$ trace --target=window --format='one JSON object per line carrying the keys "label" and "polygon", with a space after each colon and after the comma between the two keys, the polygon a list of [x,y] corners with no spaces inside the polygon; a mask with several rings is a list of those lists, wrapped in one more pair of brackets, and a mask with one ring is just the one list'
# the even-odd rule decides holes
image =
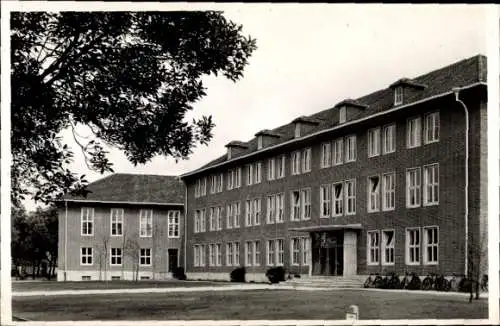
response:
{"label": "window", "polygon": [[331,144],[330,142],[326,142],[321,145],[322,150],[321,161],[321,168],[326,168],[330,167],[331,163]]}
{"label": "window", "polygon": [[439,246],[438,227],[425,227],[423,232],[424,236],[424,243],[425,247],[424,254],[424,264],[438,264],[438,244]]}
{"label": "window", "polygon": [[81,277],[81,280],[84,281],[89,281],[91,280],[91,276],[87,275],[85,275]]}
{"label": "window", "polygon": [[149,248],[141,248],[140,251],[140,265],[143,266],[150,266],[151,264],[151,249]]}
{"label": "window", "polygon": [[257,147],[258,150],[262,149],[263,145],[263,138],[262,136],[258,136],[257,139],[257,145],[258,149]]}
{"label": "window", "polygon": [[233,242],[233,260],[234,266],[239,266],[240,264],[240,243],[238,242]]}
{"label": "window", "polygon": [[333,201],[334,199],[333,205],[333,209],[332,216],[339,216],[343,215],[343,184],[341,183],[335,183],[337,184],[333,184],[332,188],[333,194]]}
{"label": "window", "polygon": [[300,164],[301,160],[300,158],[301,154],[300,151],[296,151],[292,153],[292,175],[296,175],[300,174]]}
{"label": "window", "polygon": [[216,247],[216,264],[217,266],[221,266],[222,264],[222,247],[221,243],[217,243],[215,249]]}
{"label": "window", "polygon": [[201,179],[197,179],[199,180],[196,180],[195,189],[195,198],[196,198],[200,197],[201,193]]}
{"label": "window", "polygon": [[296,237],[298,238],[292,238],[291,241],[291,249],[292,265],[299,265],[300,263],[300,246],[301,246],[300,242],[300,238]]}
{"label": "window", "polygon": [[294,134],[295,138],[301,137],[300,136],[301,128],[301,124],[299,123],[295,123],[295,129]]}
{"label": "window", "polygon": [[385,265],[392,265],[394,264],[395,254],[394,248],[395,236],[395,231],[393,230],[383,230],[382,233],[382,264]]}
{"label": "window", "polygon": [[351,179],[353,180],[348,180],[345,182],[346,194],[346,215],[354,215],[356,212],[356,194],[355,179]]}
{"label": "window", "polygon": [[276,243],[276,265],[281,266],[284,264],[284,240],[282,239],[277,239],[275,243]]}
{"label": "window", "polygon": [[195,245],[194,248],[194,266],[197,267],[205,266],[205,245]]}
{"label": "window", "polygon": [[334,140],[333,146],[332,165],[339,165],[343,163],[343,139],[341,138]]}
{"label": "window", "polygon": [[245,243],[245,266],[252,266],[253,264],[253,243],[252,241],[248,241],[246,242]]}
{"label": "window", "polygon": [[382,210],[387,211],[395,209],[395,174],[393,171],[392,173],[388,173],[383,175],[382,184],[383,191],[382,206]]}
{"label": "window", "polygon": [[346,106],[342,106],[341,108],[340,106],[339,113],[339,124],[345,123],[346,121],[346,110],[347,110]]}
{"label": "window", "polygon": [[233,212],[234,222],[233,224],[234,228],[239,228],[240,226],[240,202],[236,202],[234,203],[233,204]]}
{"label": "window", "polygon": [[430,165],[424,166],[424,184],[423,191],[424,189],[423,196],[424,206],[438,205],[439,201],[439,164],[432,164]]}
{"label": "window", "polygon": [[415,117],[417,118],[412,118],[408,120],[407,125],[407,147],[409,148],[413,148],[417,147],[421,145],[421,118],[419,117]]}
{"label": "window", "polygon": [[383,135],[382,139],[383,149],[383,154],[387,154],[395,152],[396,148],[396,127],[395,123],[387,126],[386,125],[383,129]]}
{"label": "window", "polygon": [[249,186],[253,184],[253,165],[251,164],[246,165],[247,169],[246,168],[247,174],[247,185]]}
{"label": "window", "polygon": [[368,247],[368,264],[371,265],[375,265],[379,264],[380,260],[379,259],[380,254],[379,231],[369,231],[368,233],[367,231]]}
{"label": "window", "polygon": [[413,168],[407,170],[407,207],[409,208],[420,207],[420,193],[421,183],[420,168]]}
{"label": "window", "polygon": [[242,169],[243,168],[239,167],[234,171],[236,171],[235,176],[234,188],[240,188],[241,186],[242,173]]}
{"label": "window", "polygon": [[253,244],[253,265],[256,266],[260,266],[260,241],[254,241]]}
{"label": "window", "polygon": [[284,194],[282,193],[276,195],[276,223],[282,223],[284,220]]}
{"label": "window", "polygon": [[223,178],[224,174],[223,173],[219,173],[221,174],[218,174],[217,181],[217,192],[222,192],[223,190]]}
{"label": "window", "polygon": [[223,226],[223,207],[221,206],[216,208],[216,226],[217,230],[222,230]]}
{"label": "window", "polygon": [[216,253],[215,244],[210,244],[209,247],[209,266],[215,266],[216,260]]}
{"label": "window", "polygon": [[301,169],[302,173],[309,172],[311,171],[311,148],[307,148],[303,150],[302,157],[302,165]]}
{"label": "window", "polygon": [[207,187],[207,179],[205,176],[202,180],[201,196],[205,196],[206,195]]}
{"label": "window", "polygon": [[280,179],[285,177],[285,167],[286,157],[287,156],[283,155],[279,157],[278,156],[277,173],[277,178]]}
{"label": "window", "polygon": [[231,170],[228,170],[227,187],[228,190],[232,190],[234,188],[235,174],[236,171],[234,169],[230,169]]}
{"label": "window", "polygon": [[439,112],[436,112],[428,114],[425,116],[424,133],[424,144],[428,144],[439,141],[440,121],[439,116]]}
{"label": "window", "polygon": [[292,211],[291,219],[292,221],[296,221],[300,220],[300,193],[297,189],[297,191],[292,191],[291,194],[291,208],[292,206],[291,213]]}
{"label": "window", "polygon": [[233,217],[233,204],[228,204],[226,208],[226,228],[228,229],[232,229],[233,225],[234,218]]}
{"label": "window", "polygon": [[406,234],[407,257],[406,262],[409,266],[410,265],[420,264],[420,228],[413,228],[411,229],[407,229]]}
{"label": "window", "polygon": [[378,127],[376,128],[370,129],[368,132],[368,157],[372,157],[377,156],[380,154],[380,128]]}
{"label": "window", "polygon": [[310,247],[310,238],[308,237],[301,237],[302,258],[302,265],[309,265]]}
{"label": "window", "polygon": [[216,189],[217,179],[216,175],[211,175],[210,178],[211,182],[210,183],[210,193],[212,194],[216,193]]}
{"label": "window", "polygon": [[328,218],[331,214],[331,193],[330,186],[328,185],[322,185],[320,188],[320,200],[321,212],[320,217],[323,218]]}
{"label": "window", "polygon": [[120,248],[111,248],[110,263],[110,265],[121,265],[122,263],[122,249]]}
{"label": "window", "polygon": [[260,162],[258,162],[254,164],[254,178],[253,183],[256,184],[260,183],[261,181],[261,177],[262,163]]}
{"label": "window", "polygon": [[201,210],[200,219],[200,232],[205,232],[206,230],[206,210],[204,209]]}
{"label": "window", "polygon": [[199,210],[195,210],[194,219],[194,233],[199,233],[200,231],[200,226],[201,220],[200,222],[201,216],[201,211]]}
{"label": "window", "polygon": [[216,208],[214,207],[210,207],[209,225],[210,232],[211,231],[215,231],[216,229]]}
{"label": "window", "polygon": [[275,240],[268,240],[267,243],[267,265],[270,266],[274,265],[275,263]]}
{"label": "window", "polygon": [[368,212],[376,212],[380,210],[380,180],[379,176],[374,176],[369,178],[368,185]]}
{"label": "window", "polygon": [[352,136],[347,136],[345,141],[346,143],[346,147],[345,162],[352,162],[356,160],[356,136],[354,135],[350,135]]}
{"label": "window", "polygon": [[312,189],[308,188],[306,189],[302,189],[301,192],[301,219],[304,220],[309,220],[311,217],[311,190]]}
{"label": "window", "polygon": [[93,248],[89,247],[82,247],[81,250],[81,257],[80,262],[81,260],[81,265],[93,265]]}
{"label": "window", "polygon": [[276,216],[277,209],[276,208],[276,195],[269,195],[271,196],[267,196],[267,203],[266,220],[267,224],[272,224],[276,222],[275,218]]}
{"label": "window", "polygon": [[152,237],[153,226],[152,225],[152,215],[153,211],[151,210],[140,210],[140,237]]}
{"label": "window", "polygon": [[171,238],[178,238],[180,233],[179,229],[180,221],[180,211],[176,210],[177,211],[168,211],[168,237]]}
{"label": "window", "polygon": [[276,178],[275,159],[276,158],[270,158],[268,161],[268,167],[267,171],[268,176],[268,180],[273,180]]}
{"label": "window", "polygon": [[394,89],[394,106],[401,105],[403,102],[403,88],[400,86],[399,86]]}
{"label": "window", "polygon": [[245,226],[251,226],[252,224],[252,219],[253,215],[252,210],[253,207],[252,202],[251,200],[247,200],[246,203],[245,211],[246,217],[245,222],[246,220]]}
{"label": "window", "polygon": [[260,225],[261,213],[261,200],[260,198],[258,199],[254,199],[253,202],[253,225]]}
{"label": "window", "polygon": [[124,210],[122,209],[111,209],[111,236],[122,236],[123,234],[123,222]]}
{"label": "window", "polygon": [[82,207],[81,210],[81,235],[84,236],[92,236],[93,234],[94,213],[94,208],[90,208]]}

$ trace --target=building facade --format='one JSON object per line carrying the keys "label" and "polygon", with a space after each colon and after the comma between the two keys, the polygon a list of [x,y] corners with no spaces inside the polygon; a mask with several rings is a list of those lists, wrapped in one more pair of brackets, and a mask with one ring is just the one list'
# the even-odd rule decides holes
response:
{"label": "building facade", "polygon": [[170,176],[122,174],[114,174],[90,184],[88,188],[91,192],[85,197],[67,197],[59,203],[59,243],[57,280],[61,281],[100,280],[120,280],[165,279],[171,278],[173,269],[182,264],[183,249],[184,187],[178,177]]}
{"label": "building facade", "polygon": [[271,130],[261,130],[248,142],[234,141],[227,144],[227,153],[199,169],[181,176],[186,185],[186,255],[184,263],[188,277],[226,279],[235,267],[246,266],[248,279],[263,279],[266,270],[272,266],[283,266],[292,274],[346,276],[393,272],[399,273],[414,272],[420,275],[435,273],[463,275],[474,270],[487,271],[487,126],[486,58],[480,54],[412,79],[402,78],[386,88],[354,100],[347,99],[328,109],[309,116],[298,117],[290,123]]}

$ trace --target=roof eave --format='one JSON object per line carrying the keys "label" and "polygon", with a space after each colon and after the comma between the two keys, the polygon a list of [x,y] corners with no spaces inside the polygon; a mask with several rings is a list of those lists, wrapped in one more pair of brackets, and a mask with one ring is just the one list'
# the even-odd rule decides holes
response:
{"label": "roof eave", "polygon": [[61,200],[56,200],[56,202],[64,202],[85,203],[107,204],[117,204],[136,205],[157,206],[184,206],[184,204],[182,203],[177,203],[173,202],[169,203],[149,202],[143,202],[121,201],[106,201],[100,200],[78,199],[59,199]]}

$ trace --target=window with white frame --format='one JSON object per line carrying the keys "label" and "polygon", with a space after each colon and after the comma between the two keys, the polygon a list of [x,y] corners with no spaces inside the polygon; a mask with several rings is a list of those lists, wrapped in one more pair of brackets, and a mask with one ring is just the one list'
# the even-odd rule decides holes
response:
{"label": "window with white frame", "polygon": [[216,264],[216,249],[215,244],[209,244],[209,266],[215,266]]}
{"label": "window with white frame", "polygon": [[284,221],[284,193],[280,193],[276,195],[276,223],[283,223]]}
{"label": "window with white frame", "polygon": [[424,132],[424,143],[427,144],[437,142],[439,141],[440,121],[439,116],[439,112],[435,112],[425,115]]}
{"label": "window with white frame", "polygon": [[376,127],[378,128],[373,128],[369,130],[368,131],[368,157],[372,157],[380,155],[380,127]]}
{"label": "window with white frame", "polygon": [[343,143],[343,138],[339,138],[335,140],[334,140],[333,144],[332,157],[332,165],[339,165],[343,163],[343,147],[344,141]]}
{"label": "window with white frame", "polygon": [[240,226],[240,203],[239,201],[233,203],[233,214],[234,220],[233,227],[235,228],[239,228]]}
{"label": "window with white frame", "polygon": [[300,174],[300,168],[301,156],[301,152],[299,151],[294,151],[292,154],[292,159],[291,163],[292,169],[292,175],[296,175]]}
{"label": "window with white frame", "polygon": [[215,231],[216,229],[216,208],[214,207],[210,207],[209,216],[209,230],[211,231]]}
{"label": "window with white frame", "polygon": [[81,247],[80,256],[80,264],[83,265],[93,265],[93,248],[91,247]]}
{"label": "window with white frame", "polygon": [[246,218],[245,219],[245,226],[250,226],[252,225],[253,215],[253,211],[252,213],[253,208],[252,201],[250,200],[246,200],[245,213]]}
{"label": "window with white frame", "polygon": [[407,126],[407,147],[409,148],[413,148],[417,147],[421,145],[421,119],[420,117],[416,117],[414,118],[408,119]]}
{"label": "window with white frame", "polygon": [[228,229],[232,229],[233,225],[234,218],[233,217],[233,204],[228,204],[226,208],[226,228]]}
{"label": "window with white frame", "polygon": [[226,244],[226,266],[233,266],[233,243],[230,242]]}
{"label": "window with white frame", "polygon": [[339,113],[339,124],[345,123],[346,121],[346,113],[347,109],[346,106],[342,106],[341,108],[340,106]]}
{"label": "window with white frame", "polygon": [[258,162],[254,164],[254,181],[253,179],[254,184],[257,184],[261,182],[262,172],[262,163],[260,162]]}
{"label": "window with white frame", "polygon": [[300,263],[300,238],[298,237],[293,237],[295,238],[291,238],[291,243],[290,250],[291,248],[292,265],[299,265]]}
{"label": "window with white frame", "polygon": [[261,199],[259,198],[253,200],[253,225],[260,225],[261,213]]}
{"label": "window with white frame", "polygon": [[110,248],[111,253],[110,258],[110,265],[121,265],[122,263],[122,249],[120,248]]}
{"label": "window with white frame", "polygon": [[423,201],[425,206],[437,205],[439,202],[439,164],[435,163],[437,164],[432,164],[424,166],[424,174]]}
{"label": "window with white frame", "polygon": [[174,211],[168,211],[167,216],[168,214],[168,237],[171,238],[178,238],[180,233],[179,226],[180,228],[180,213],[179,209]]}
{"label": "window with white frame", "polygon": [[94,208],[82,207],[81,210],[81,235],[84,236],[92,236],[94,231],[93,229],[94,223]]}
{"label": "window with white frame", "polygon": [[197,198],[201,196],[201,179],[197,179],[195,185],[195,198]]}
{"label": "window with white frame", "polygon": [[234,188],[239,188],[241,187],[242,173],[242,169],[241,167],[237,167],[235,171],[235,177]]}
{"label": "window with white frame", "polygon": [[151,248],[141,248],[140,251],[140,265],[143,266],[150,266],[151,264]]}
{"label": "window with white frame", "polygon": [[252,266],[253,264],[253,242],[251,241],[246,241],[245,244],[245,266]]}
{"label": "window with white frame", "polygon": [[216,193],[217,185],[217,176],[214,174],[210,176],[210,193],[212,194]]}
{"label": "window with white frame", "polygon": [[395,209],[395,172],[391,172],[393,173],[389,173],[383,174],[382,181],[382,194],[383,192],[382,199],[382,210],[387,211]]}
{"label": "window with white frame", "polygon": [[378,212],[380,209],[380,180],[379,176],[373,176],[368,178],[368,212]]}
{"label": "window with white frame", "polygon": [[200,245],[200,251],[199,249],[200,255],[200,266],[205,266],[206,260],[206,245]]}
{"label": "window with white frame", "polygon": [[301,190],[301,219],[304,220],[309,220],[311,217],[311,190],[310,188],[306,188]]}
{"label": "window with white frame", "polygon": [[294,221],[299,221],[300,219],[300,191],[296,190],[295,190],[291,192],[291,213],[292,211],[291,220]]}
{"label": "window with white frame", "polygon": [[253,266],[260,266],[260,241],[253,241]]}
{"label": "window with white frame", "polygon": [[217,182],[217,192],[222,192],[223,190],[223,179],[224,175],[223,173],[219,173],[218,175]]}
{"label": "window with white frame", "polygon": [[270,195],[268,196],[267,197],[267,202],[266,219],[266,223],[269,224],[273,224],[277,221],[275,220],[276,214],[276,195]]}
{"label": "window with white frame", "polygon": [[200,218],[200,232],[205,232],[206,230],[206,209],[202,209],[201,211]]}
{"label": "window with white frame", "polygon": [[284,155],[282,155],[278,157],[277,162],[277,179],[280,179],[285,177],[285,168],[286,156]]}
{"label": "window with white frame", "polygon": [[232,190],[234,188],[235,174],[236,171],[233,169],[229,169],[227,175],[228,173],[227,182],[227,188],[228,190]]}
{"label": "window with white frame", "polygon": [[439,236],[438,227],[426,227],[423,229],[424,239],[424,264],[438,264],[438,260]]}
{"label": "window with white frame", "polygon": [[110,213],[111,217],[111,236],[122,236],[123,234],[124,213],[124,209],[111,209]]}
{"label": "window with white frame", "polygon": [[239,266],[240,264],[240,243],[238,242],[233,242],[233,260],[234,266]]}
{"label": "window with white frame", "polygon": [[421,172],[420,168],[412,168],[407,170],[407,207],[409,208],[420,207],[421,176]]}
{"label": "window with white frame", "polygon": [[199,233],[201,228],[201,220],[200,222],[201,216],[201,210],[195,210],[194,219],[194,233]]}
{"label": "window with white frame", "polygon": [[403,88],[400,86],[399,86],[394,89],[394,106],[400,105],[403,104]]}
{"label": "window with white frame", "polygon": [[302,261],[302,265],[309,265],[310,250],[311,246],[310,238],[308,237],[301,237],[301,241]]}
{"label": "window with white frame", "polygon": [[270,158],[269,160],[268,158],[267,179],[270,180],[274,180],[276,177],[276,168],[275,170],[276,165],[275,158]]}
{"label": "window with white frame", "polygon": [[221,266],[222,264],[222,245],[221,243],[217,243],[216,246],[216,264],[217,266]]}
{"label": "window with white frame", "polygon": [[278,266],[282,266],[284,263],[284,239],[277,239],[275,243],[276,243],[276,265]]}
{"label": "window with white frame", "polygon": [[272,266],[275,265],[275,240],[267,240],[266,248],[267,254],[267,264],[268,266]]}
{"label": "window with white frame", "polygon": [[257,138],[257,148],[258,150],[262,149],[263,145],[263,138],[260,134]]}
{"label": "window with white frame", "polygon": [[347,136],[345,140],[346,151],[345,156],[345,162],[351,162],[356,161],[356,156],[357,158],[356,151],[356,135],[350,135],[352,136]]}
{"label": "window with white frame", "polygon": [[216,218],[217,216],[217,223],[216,221],[217,230],[222,230],[223,226],[224,215],[223,214],[223,207],[221,206],[219,207],[217,207]]}
{"label": "window with white frame", "polygon": [[295,123],[294,137],[297,138],[299,138],[301,135],[301,124],[299,123]]}
{"label": "window with white frame", "polygon": [[312,149],[311,148],[307,148],[303,150],[301,158],[302,164],[301,169],[302,173],[310,172],[311,170],[311,153]]}
{"label": "window with white frame", "polygon": [[198,245],[194,245],[193,248],[193,263],[194,267],[199,267],[200,265],[200,246]]}
{"label": "window with white frame", "polygon": [[202,182],[201,190],[201,194],[199,195],[204,196],[205,196],[207,191],[207,178],[205,177],[203,177]]}
{"label": "window with white frame", "polygon": [[321,168],[327,168],[331,166],[331,143],[329,142],[323,142],[321,146],[322,150],[321,153]]}
{"label": "window with white frame", "polygon": [[346,198],[346,215],[354,215],[356,212],[356,186],[355,179],[353,179],[345,181],[345,186],[346,192],[345,190]]}
{"label": "window with white frame", "polygon": [[396,124],[393,124],[385,126],[384,125],[382,137],[383,150],[383,154],[387,154],[392,153],[396,151]]}
{"label": "window with white frame", "polygon": [[152,218],[153,220],[153,210],[141,209],[140,212],[140,237],[152,237],[153,227]]}
{"label": "window with white frame", "polygon": [[406,264],[411,265],[420,264],[420,228],[410,228],[406,230]]}
{"label": "window with white frame", "polygon": [[393,265],[395,260],[395,231],[393,230],[383,230],[382,233],[382,264],[385,265]]}
{"label": "window with white frame", "polygon": [[369,231],[367,232],[368,248],[368,264],[371,265],[375,265],[380,263],[380,235],[379,231]]}
{"label": "window with white frame", "polygon": [[333,204],[332,215],[333,216],[339,216],[343,215],[344,197],[343,184],[341,183],[336,183],[332,185]]}
{"label": "window with white frame", "polygon": [[253,184],[253,166],[252,164],[248,164],[246,165],[247,177],[247,185],[249,186]]}
{"label": "window with white frame", "polygon": [[331,214],[331,189],[329,185],[321,185],[320,188],[320,200],[321,212],[320,217],[323,218],[328,218]]}

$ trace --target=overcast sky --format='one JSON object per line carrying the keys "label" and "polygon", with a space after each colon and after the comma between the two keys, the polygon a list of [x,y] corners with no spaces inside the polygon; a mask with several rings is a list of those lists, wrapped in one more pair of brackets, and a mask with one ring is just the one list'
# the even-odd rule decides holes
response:
{"label": "overcast sky", "polygon": [[[173,159],[158,157],[148,164],[135,167],[117,150],[112,151],[111,157],[115,172],[176,175],[188,172],[225,153],[225,144],[233,140],[248,141],[258,131],[288,123],[299,115],[309,115],[328,108],[345,98],[356,98],[388,86],[401,77],[412,78],[479,53],[486,54],[486,37],[485,32],[486,8],[482,6],[462,5],[266,5],[234,5],[224,12],[226,17],[243,26],[244,33],[256,39],[258,48],[253,54],[244,72],[244,78],[235,83],[220,77],[208,77],[204,80],[208,95],[195,105],[194,116],[212,114],[216,125],[213,131],[214,137],[209,146],[196,148],[189,160],[176,163]],[[87,174],[89,182],[104,177],[87,169],[77,148],[73,147],[76,153],[72,169],[76,172]],[[74,144],[69,132],[64,136],[69,144]]]}

